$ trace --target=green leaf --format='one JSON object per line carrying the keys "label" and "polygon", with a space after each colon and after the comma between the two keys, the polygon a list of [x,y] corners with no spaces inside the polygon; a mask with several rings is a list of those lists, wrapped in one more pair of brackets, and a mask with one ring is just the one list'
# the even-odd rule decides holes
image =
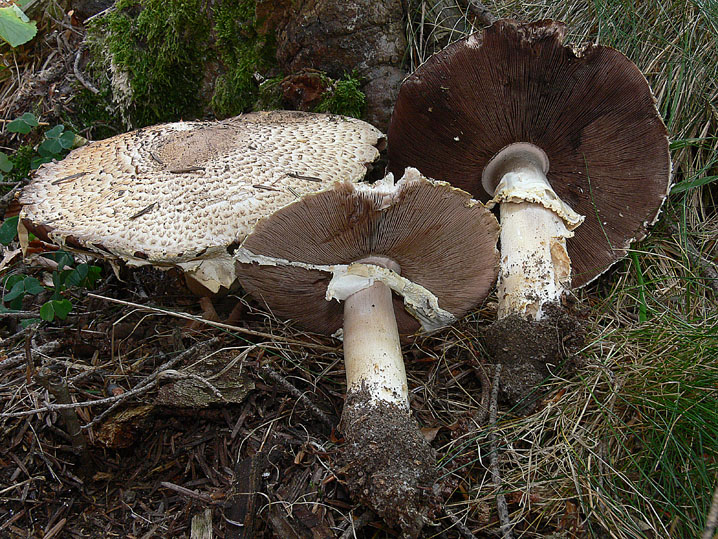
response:
{"label": "green leaf", "polygon": [[64,320],[72,309],[72,303],[66,299],[60,300],[51,300],[45,303],[40,309],[40,315],[43,320],[50,322],[52,322],[56,317],[61,320]]}
{"label": "green leaf", "polygon": [[25,276],[21,274],[15,274],[7,276],[3,283],[3,287],[6,289],[11,288],[18,282],[24,280]]}
{"label": "green leaf", "polygon": [[75,261],[73,255],[63,250],[59,250],[54,253],[51,253],[48,257],[56,262],[58,266],[58,270],[61,270],[66,267],[70,268],[74,265]]}
{"label": "green leaf", "polygon": [[31,169],[35,169],[39,168],[40,165],[51,162],[53,158],[52,156],[45,156],[41,157],[38,157],[31,159]]}
{"label": "green leaf", "polygon": [[25,295],[25,290],[24,281],[17,281],[12,287],[10,291],[4,296],[3,300],[6,302],[11,302],[17,298],[21,298]]}
{"label": "green leaf", "polygon": [[72,303],[68,299],[63,299],[59,301],[54,301],[54,306],[55,312],[58,318],[64,320],[71,311],[73,307]]}
{"label": "green leaf", "polygon": [[39,318],[27,318],[29,319],[24,319],[20,321],[20,324],[23,329],[26,328],[31,325],[43,321]]}
{"label": "green leaf", "polygon": [[48,301],[40,307],[40,315],[43,320],[50,322],[54,320],[55,316],[55,312],[52,301]]}
{"label": "green leaf", "polygon": [[28,277],[24,279],[24,284],[25,292],[32,295],[36,295],[46,290],[42,285],[39,280],[33,277]]}
{"label": "green leaf", "polygon": [[75,134],[71,131],[64,131],[58,138],[58,140],[63,149],[69,149],[73,147],[75,139]]}
{"label": "green leaf", "polygon": [[10,6],[0,8],[0,37],[14,48],[31,40],[37,33],[37,29],[35,21],[30,21],[20,8],[14,4]]}
{"label": "green leaf", "polygon": [[62,133],[65,127],[61,124],[59,124],[45,132],[45,135],[47,139],[55,139],[59,137]]}
{"label": "green leaf", "polygon": [[4,152],[0,152],[0,171],[5,172],[9,172],[14,168],[14,164]]}
{"label": "green leaf", "polygon": [[7,130],[10,132],[25,134],[28,134],[32,129],[34,127],[38,126],[38,121],[35,115],[31,113],[24,113],[21,117],[14,120],[7,125]]}
{"label": "green leaf", "polygon": [[0,243],[3,245],[7,245],[13,241],[17,235],[18,220],[18,216],[14,216],[9,218],[4,221],[0,227]]}
{"label": "green leaf", "polygon": [[40,144],[38,148],[38,152],[41,156],[46,157],[54,157],[59,155],[62,151],[62,146],[60,142],[57,138],[48,138]]}

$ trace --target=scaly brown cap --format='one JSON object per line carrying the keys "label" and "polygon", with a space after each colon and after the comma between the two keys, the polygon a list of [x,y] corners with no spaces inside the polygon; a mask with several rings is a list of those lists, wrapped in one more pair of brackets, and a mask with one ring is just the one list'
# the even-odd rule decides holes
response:
{"label": "scaly brown cap", "polygon": [[[276,265],[240,264],[237,273],[243,287],[280,317],[294,319],[311,331],[330,335],[343,326],[343,305],[337,301],[324,299],[334,266],[351,264],[369,257],[386,257],[399,264],[401,277],[426,289],[437,298],[439,307],[458,319],[483,300],[493,286],[498,270],[498,222],[482,204],[471,199],[470,195],[443,182],[434,182],[420,176],[416,170],[408,169],[405,177],[395,185],[374,187],[358,184],[340,183],[325,191],[308,195],[260,221],[241,247],[248,252],[271,259]],[[395,296],[395,312],[400,332],[406,334],[417,330],[418,322],[405,311],[401,299]]]}
{"label": "scaly brown cap", "polygon": [[430,58],[403,82],[388,132],[390,171],[400,175],[406,166],[416,167],[425,175],[452,183],[484,201],[491,197],[482,187],[482,171],[492,157],[509,144],[526,141],[543,149],[549,160],[548,182],[564,202],[587,219],[567,242],[573,268],[572,286],[585,285],[623,255],[631,240],[644,238],[647,226],[655,221],[670,184],[670,161],[667,135],[646,80],[631,60],[610,47],[589,45],[577,52],[562,44],[565,24],[548,20],[529,24],[503,19],[484,30],[455,43]]}
{"label": "scaly brown cap", "polygon": [[234,280],[233,261],[226,250],[239,244],[259,218],[309,192],[319,190],[337,180],[358,181],[364,177],[368,166],[379,156],[380,131],[363,121],[332,115],[279,111],[248,114],[220,122],[182,122],[150,127],[89,144],[71,152],[63,161],[43,165],[21,195],[20,225],[45,242],[135,264],[182,267],[191,271],[203,266],[196,278],[209,286]]}

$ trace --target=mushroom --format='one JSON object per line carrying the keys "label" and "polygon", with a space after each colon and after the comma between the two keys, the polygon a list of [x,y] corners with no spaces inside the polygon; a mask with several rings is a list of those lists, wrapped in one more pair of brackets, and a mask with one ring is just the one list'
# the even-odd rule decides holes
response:
{"label": "mushroom", "polygon": [[377,159],[384,136],[366,122],[334,115],[278,111],[247,114],[219,122],[180,122],[145,128],[89,144],[71,152],[64,160],[43,165],[20,196],[19,238],[26,248],[31,233],[44,242],[130,264],[179,268],[214,292],[235,282],[234,261],[229,252],[242,241],[255,222],[263,215],[339,179],[353,182],[363,179],[372,162]]}
{"label": "mushroom", "polygon": [[[491,26],[447,47],[420,66],[402,85],[388,133],[390,171],[396,174],[408,166],[416,167],[425,175],[452,183],[484,201],[500,205],[501,229],[501,264],[498,287],[500,319],[514,319],[497,338],[496,354],[510,348],[505,361],[523,370],[519,355],[536,358],[539,372],[529,377],[534,384],[548,374],[544,363],[553,354],[540,351],[545,334],[556,333],[551,314],[572,287],[580,287],[592,281],[625,254],[630,242],[644,238],[647,227],[655,221],[670,187],[670,162],[667,133],[646,80],[631,60],[610,47],[589,45],[577,51],[562,44],[566,25],[548,20],[527,24],[502,19]],[[515,326],[525,321],[541,329],[536,351],[521,338],[511,345],[512,338],[522,334]]]}
{"label": "mushroom", "polygon": [[395,186],[391,175],[374,185],[342,183],[307,196],[261,220],[234,255],[242,263],[237,270],[241,285],[255,297],[265,302],[275,315],[290,319],[315,332],[329,334],[343,333],[347,395],[340,426],[346,438],[345,457],[349,488],[355,498],[376,511],[391,525],[400,525],[406,535],[416,536],[432,508],[432,485],[436,480],[435,453],[424,439],[410,413],[407,384],[399,335],[414,332],[420,325],[430,331],[446,326],[465,314],[488,294],[496,276],[499,255],[495,247],[499,227],[493,215],[466,193],[441,182],[433,182],[419,175],[417,171],[410,168]]}

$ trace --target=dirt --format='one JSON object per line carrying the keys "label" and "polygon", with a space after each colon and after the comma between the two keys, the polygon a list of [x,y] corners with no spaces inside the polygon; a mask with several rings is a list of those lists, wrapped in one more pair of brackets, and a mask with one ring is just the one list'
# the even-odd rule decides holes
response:
{"label": "dirt", "polygon": [[387,524],[401,527],[404,537],[417,537],[425,523],[430,519],[438,508],[436,454],[422,434],[416,420],[406,409],[390,403],[370,403],[368,390],[362,389],[348,394],[340,425],[346,441],[342,454],[347,485],[353,499],[372,509],[384,519]]}
{"label": "dirt", "polygon": [[541,395],[540,386],[545,379],[557,374],[570,375],[576,368],[575,353],[583,346],[585,339],[585,331],[582,321],[576,316],[560,306],[555,305],[545,308],[546,315],[541,321],[527,320],[515,314],[496,321],[484,330],[483,339],[491,362],[502,365],[500,388],[502,399],[513,405],[519,410],[526,413],[534,410]]}

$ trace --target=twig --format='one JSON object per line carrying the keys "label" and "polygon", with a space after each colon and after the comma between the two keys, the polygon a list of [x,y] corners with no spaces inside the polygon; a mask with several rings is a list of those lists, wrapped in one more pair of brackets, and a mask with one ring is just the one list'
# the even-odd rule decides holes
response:
{"label": "twig", "polygon": [[201,317],[166,309],[148,306],[126,301],[88,293],[87,296],[135,308],[146,312],[159,313],[187,320],[195,321],[210,326],[268,339],[272,341],[281,341],[290,344],[312,348],[318,350],[332,352],[337,352],[338,348],[291,339],[263,332],[248,329],[224,323],[207,320]]}
{"label": "twig", "polygon": [[8,312],[4,312],[0,313],[0,319],[7,318],[5,319],[28,318],[39,318],[39,312],[29,311],[12,311]]}
{"label": "twig", "polygon": [[164,363],[149,376],[135,386],[132,390],[117,396],[117,400],[107,409],[94,418],[91,422],[83,426],[82,429],[88,429],[98,423],[131,396],[142,393],[147,391],[156,385],[159,378],[163,372],[171,369],[178,363],[200,353],[203,349],[212,347],[220,341],[218,336],[207,341],[198,343],[181,353],[174,358]]}
{"label": "twig", "polygon": [[94,20],[102,17],[111,12],[115,10],[115,7],[114,2],[111,6],[89,17],[83,21],[83,25],[87,28],[88,23]]}
{"label": "twig", "polygon": [[182,486],[174,484],[169,482],[164,481],[159,484],[164,487],[174,491],[181,495],[199,500],[206,503],[215,504],[218,503],[208,495],[203,493],[199,493]]}
{"label": "twig", "polygon": [[27,416],[49,411],[58,411],[66,409],[99,405],[108,404],[113,404],[110,408],[93,419],[92,422],[81,427],[83,430],[89,428],[95,424],[120,403],[131,397],[147,392],[156,384],[158,375],[164,370],[172,368],[175,364],[193,355],[200,347],[211,346],[219,342],[219,338],[213,338],[208,341],[199,343],[159,367],[149,376],[129,391],[119,395],[96,400],[65,404],[57,404],[47,403],[44,407],[20,412],[0,413],[0,418],[21,417]]}
{"label": "twig", "polygon": [[713,495],[712,502],[709,512],[706,518],[706,523],[701,539],[713,539],[715,530],[718,525],[718,482]]}
{"label": "twig", "polygon": [[[59,341],[53,341],[37,346],[33,344],[31,348],[8,358],[0,362],[0,369],[9,368],[20,364],[26,361],[28,353],[35,354],[47,355],[55,352],[62,347],[62,343]],[[27,335],[25,337],[27,340]]]}
{"label": "twig", "polygon": [[74,73],[77,79],[83,86],[94,94],[99,94],[100,92],[95,86],[84,77],[80,69],[79,65],[82,54],[87,47],[84,41],[83,41],[77,51],[75,57],[73,65]]}
{"label": "twig", "polygon": [[444,507],[443,509],[445,514],[451,521],[456,530],[457,530],[464,539],[477,539],[475,535],[471,531],[458,517],[451,512],[448,508]]}
{"label": "twig", "polygon": [[23,185],[23,182],[18,182],[16,186],[6,193],[0,197],[0,213],[4,214],[12,201],[14,200],[16,194]]}
{"label": "twig", "polygon": [[268,366],[264,364],[260,369],[260,374],[266,376],[279,385],[299,401],[304,404],[311,413],[331,429],[336,423],[330,419],[302,392],[289,382],[283,377]]}
{"label": "twig", "polygon": [[349,525],[349,527],[345,530],[340,539],[351,539],[356,537],[356,532],[368,524],[375,516],[373,512],[369,510],[367,510],[359,516],[356,520],[352,520]]}
{"label": "twig", "polygon": [[497,503],[497,510],[500,521],[500,526],[503,539],[513,539],[507,504],[505,497],[501,491],[502,481],[498,464],[498,448],[497,437],[495,431],[498,409],[498,395],[500,375],[502,369],[502,365],[498,364],[495,371],[491,396],[489,413],[490,431],[490,469],[493,483],[497,491],[496,497]]}
{"label": "twig", "polygon": [[[74,409],[65,409],[60,412],[62,417],[73,448],[77,455],[81,455],[85,452],[86,446],[86,441],[81,429],[79,419]],[[41,385],[47,389],[49,393],[53,395],[56,401],[61,404],[70,404],[72,401],[67,385],[64,379],[60,377],[54,378],[51,373],[40,371],[36,378]]]}
{"label": "twig", "polygon": [[472,364],[475,373],[479,378],[481,385],[481,395],[480,408],[476,415],[476,423],[480,426],[486,424],[489,412],[489,405],[492,389],[492,385],[487,372],[486,362],[480,361],[476,357],[475,360]]}

